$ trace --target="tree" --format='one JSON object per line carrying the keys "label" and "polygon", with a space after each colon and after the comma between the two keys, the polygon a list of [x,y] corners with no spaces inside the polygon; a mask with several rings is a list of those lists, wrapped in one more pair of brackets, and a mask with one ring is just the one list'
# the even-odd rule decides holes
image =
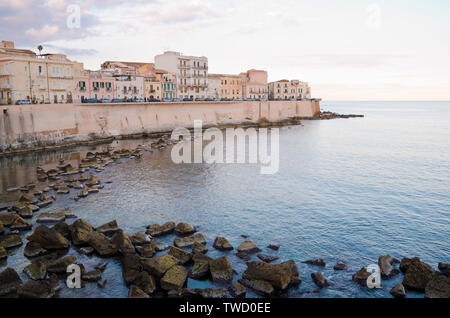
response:
{"label": "tree", "polygon": [[43,49],[43,46],[42,45],[38,45],[37,49],[39,50],[40,56]]}

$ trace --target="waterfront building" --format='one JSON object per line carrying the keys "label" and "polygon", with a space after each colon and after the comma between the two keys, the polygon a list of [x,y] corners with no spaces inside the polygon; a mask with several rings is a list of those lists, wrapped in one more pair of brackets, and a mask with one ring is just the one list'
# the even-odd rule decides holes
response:
{"label": "waterfront building", "polygon": [[162,93],[161,88],[161,83],[159,79],[157,77],[153,76],[145,76],[144,79],[144,97],[146,100],[155,99],[161,100]]}
{"label": "waterfront building", "polygon": [[106,99],[112,100],[114,98],[115,78],[112,73],[100,71],[80,70],[79,76],[75,78],[75,84],[74,103],[82,103],[86,99],[95,99],[99,100]]}
{"label": "waterfront building", "polygon": [[203,99],[207,97],[208,79],[208,61],[207,57],[185,56],[178,52],[167,51],[162,54],[155,56],[155,69],[163,69],[176,75],[177,80],[176,84],[177,90],[177,97],[182,98]]}
{"label": "waterfront building", "polygon": [[269,98],[275,100],[300,99],[311,98],[311,90],[308,83],[297,80],[293,80],[289,81],[289,80],[284,79],[278,81],[269,83]]}
{"label": "waterfront building", "polygon": [[267,71],[251,69],[246,72],[239,74],[243,79],[242,83],[243,97],[247,99],[257,99],[268,100],[268,75]]}
{"label": "waterfront building", "polygon": [[70,60],[63,54],[46,54],[38,55],[30,50],[19,49],[15,48],[14,42],[8,41],[0,41],[0,104],[13,104],[19,100],[28,100],[34,103],[69,103],[73,102],[74,84],[74,77],[78,76],[76,65],[78,63]]}
{"label": "waterfront building", "polygon": [[114,98],[126,100],[144,99],[145,95],[144,90],[144,76],[138,75],[114,75],[115,80],[114,89]]}
{"label": "waterfront building", "polygon": [[243,98],[243,85],[244,77],[240,75],[215,74],[214,74],[209,74],[209,80],[212,75],[215,79],[219,78],[219,92],[220,98],[225,98],[230,100],[234,99]]}
{"label": "waterfront building", "polygon": [[173,100],[171,99],[178,98],[177,89],[177,79],[176,74],[168,72],[164,70],[155,70],[158,79],[159,79],[161,86],[162,95],[162,99]]}
{"label": "waterfront building", "polygon": [[221,98],[221,93],[220,95],[221,89],[221,75],[219,74],[208,74],[208,79],[207,98],[215,99],[220,98]]}

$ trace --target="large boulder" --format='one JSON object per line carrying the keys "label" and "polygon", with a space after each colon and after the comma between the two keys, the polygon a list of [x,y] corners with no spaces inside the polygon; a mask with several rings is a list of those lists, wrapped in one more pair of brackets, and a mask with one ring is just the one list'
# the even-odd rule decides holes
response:
{"label": "large boulder", "polygon": [[0,213],[0,222],[6,227],[10,227],[15,221],[17,217],[20,217],[16,214],[8,213]]}
{"label": "large boulder", "polygon": [[387,279],[391,278],[397,275],[400,271],[394,267],[394,263],[399,263],[399,261],[395,258],[389,255],[384,255],[386,256],[380,256],[378,260],[378,265],[380,266],[381,276],[382,278]]}
{"label": "large boulder", "polygon": [[333,267],[334,270],[339,271],[346,270],[347,268],[347,263],[343,260],[338,260],[334,266]]}
{"label": "large boulder", "polygon": [[192,234],[196,232],[196,228],[191,225],[187,223],[183,222],[179,223],[178,223],[174,230],[177,235],[183,236]]}
{"label": "large boulder", "polygon": [[225,237],[216,237],[215,241],[214,239],[213,247],[216,249],[223,251],[228,251],[233,250],[233,247]]}
{"label": "large boulder", "polygon": [[434,276],[434,271],[431,266],[423,262],[416,258],[411,261],[408,265],[402,283],[407,289],[421,292],[425,292],[425,289],[428,283]]}
{"label": "large boulder", "polygon": [[15,293],[21,286],[23,282],[22,281],[17,273],[14,269],[10,268],[7,268],[1,272],[0,275],[0,296],[3,296],[11,293]]}
{"label": "large boulder", "polygon": [[69,226],[69,228],[70,234],[74,245],[78,246],[82,245],[86,245],[88,242],[88,237],[90,233],[94,231],[93,227],[87,222],[83,219],[78,219],[73,223]]}
{"label": "large boulder", "polygon": [[136,250],[141,256],[145,258],[149,258],[153,257],[156,252],[155,250],[155,246],[152,244],[147,244],[140,246],[136,246]]}
{"label": "large boulder", "polygon": [[44,212],[39,214],[36,220],[37,223],[57,223],[66,219],[66,212],[63,210],[59,210],[61,211],[48,212]]}
{"label": "large boulder", "polygon": [[0,246],[6,249],[17,247],[22,245],[23,243],[20,235],[18,234],[10,234],[0,237]]}
{"label": "large boulder", "polygon": [[438,268],[442,274],[446,275],[448,278],[450,275],[450,264],[446,264],[446,263],[439,262],[438,264]]}
{"label": "large boulder", "polygon": [[184,285],[186,281],[187,277],[187,271],[184,267],[179,265],[175,265],[168,270],[161,279],[160,283],[161,287],[162,288],[167,291],[173,290],[177,290],[181,289]]}
{"label": "large boulder", "polygon": [[48,252],[44,249],[42,247],[39,243],[29,241],[26,245],[24,249],[24,255],[29,258],[31,258],[43,255],[47,253]]}
{"label": "large boulder", "polygon": [[278,256],[274,256],[265,254],[257,254],[257,257],[264,262],[269,263],[273,262],[279,259],[279,257]]}
{"label": "large boulder", "polygon": [[195,243],[192,246],[192,253],[195,253],[204,254],[208,252],[208,248],[203,244],[197,242],[193,242]]}
{"label": "large boulder", "polygon": [[137,274],[134,282],[137,287],[138,287],[147,294],[151,294],[155,292],[156,290],[156,286],[154,278],[149,274],[145,271],[142,271]]}
{"label": "large boulder", "polygon": [[170,234],[174,231],[175,227],[175,223],[173,222],[168,222],[162,225],[157,224],[153,224],[147,227],[146,233],[152,236],[153,237],[157,237],[166,235]]}
{"label": "large boulder", "polygon": [[18,213],[22,218],[27,219],[32,218],[33,216],[33,210],[31,206],[32,205],[26,205],[22,207],[18,210]]}
{"label": "large boulder", "polygon": [[57,223],[51,228],[53,229],[59,233],[63,236],[67,238],[70,238],[70,234],[69,225],[64,221],[62,221]]}
{"label": "large boulder", "polygon": [[274,292],[274,287],[268,282],[264,280],[249,279],[243,278],[238,281],[241,285],[242,285],[250,289],[255,292],[255,293],[264,297],[268,297],[272,295]]}
{"label": "large boulder", "polygon": [[133,244],[130,238],[123,230],[119,229],[119,230],[115,232],[111,239],[111,242],[116,245],[120,253],[124,254],[128,253],[133,254],[135,253],[135,249]]}
{"label": "large boulder", "polygon": [[0,221],[0,234],[1,236],[4,232],[4,226],[2,221]]}
{"label": "large boulder", "polygon": [[367,287],[367,280],[371,275],[371,273],[367,271],[367,269],[363,267],[364,268],[362,268],[352,276],[352,280],[363,286]]}
{"label": "large boulder", "polygon": [[287,265],[277,264],[271,264],[263,262],[257,261],[253,261],[248,263],[248,267],[242,276],[244,279],[257,280],[264,280],[270,283],[274,287],[281,290],[285,289],[290,285],[293,274],[292,271],[288,269]]}
{"label": "large boulder", "polygon": [[238,252],[249,254],[257,253],[262,251],[251,241],[245,241],[238,246]]}
{"label": "large boulder", "polygon": [[291,273],[291,279],[289,283],[289,285],[297,285],[301,283],[300,274],[297,266],[295,261],[293,260],[289,260],[287,261],[282,263],[279,265]]}
{"label": "large boulder", "polygon": [[37,203],[38,199],[32,194],[24,194],[19,198],[19,202],[23,202],[31,204],[33,204]]}
{"label": "large boulder", "polygon": [[210,272],[209,268],[209,264],[212,259],[212,258],[202,254],[194,254],[193,258],[194,262],[194,264],[192,268],[189,272],[189,277],[193,278],[194,279],[200,279],[204,278],[208,276]]}
{"label": "large boulder", "polygon": [[430,298],[450,298],[450,278],[440,274],[436,273],[426,286],[425,291],[425,297]]}
{"label": "large boulder", "polygon": [[72,264],[74,264],[77,260],[78,259],[74,256],[68,256],[61,259],[56,260],[52,262],[47,265],[47,272],[50,273],[59,274],[63,274],[67,273],[67,267]]}
{"label": "large boulder", "polygon": [[100,233],[102,233],[106,235],[110,235],[115,233],[115,232],[119,230],[118,225],[116,220],[113,220],[96,228],[95,230]]}
{"label": "large boulder", "polygon": [[34,242],[39,244],[43,248],[49,250],[65,249],[69,247],[69,241],[65,238],[58,232],[52,228],[48,228],[48,227],[44,225],[40,225],[35,229],[34,233],[27,237],[30,242]]}
{"label": "large boulder", "polygon": [[35,260],[24,268],[24,272],[30,279],[35,280],[41,280],[45,279],[47,272],[47,263],[41,260]]}
{"label": "large boulder", "polygon": [[193,254],[186,251],[176,247],[171,247],[171,248],[168,254],[178,259],[180,264],[182,265],[186,264],[191,261]]}
{"label": "large boulder", "polygon": [[145,271],[146,271],[150,274],[156,276],[154,277],[160,278],[172,267],[178,264],[179,260],[171,255],[167,254],[149,259],[143,259],[142,261],[142,265]]}
{"label": "large boulder", "polygon": [[17,290],[17,295],[21,298],[50,298],[54,296],[56,292],[54,283],[49,280],[40,280],[36,281],[34,280],[30,280],[27,282]]}
{"label": "large boulder", "polygon": [[110,241],[104,234],[94,231],[93,231],[89,233],[87,243],[96,250],[97,253],[102,257],[109,257],[113,256],[117,254],[118,250],[117,246]]}
{"label": "large boulder", "polygon": [[175,238],[174,240],[174,244],[176,247],[183,248],[187,248],[192,247],[194,243],[205,244],[206,244],[206,241],[204,237],[201,233],[197,233],[197,234],[181,238]]}
{"label": "large boulder", "polygon": [[233,270],[230,262],[228,258],[229,257],[224,256],[219,258],[213,259],[209,262],[211,277],[213,281],[213,282],[224,283],[228,284],[231,283],[233,276]]}
{"label": "large boulder", "polygon": [[141,258],[135,255],[131,254],[124,254],[122,257],[121,261],[122,265],[122,274],[124,279],[127,286],[135,282],[136,278],[141,270]]}
{"label": "large boulder", "polygon": [[147,244],[151,242],[151,239],[145,234],[141,232],[136,232],[131,236],[131,240],[134,246],[139,246]]}

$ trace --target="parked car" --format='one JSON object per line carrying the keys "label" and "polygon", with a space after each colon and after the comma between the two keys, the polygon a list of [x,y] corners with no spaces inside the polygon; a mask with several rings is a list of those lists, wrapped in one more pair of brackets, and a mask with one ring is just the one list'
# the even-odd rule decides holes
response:
{"label": "parked car", "polygon": [[244,99],[242,98],[239,98],[235,99],[235,101],[244,101]]}
{"label": "parked car", "polygon": [[191,102],[194,100],[191,98],[183,98],[183,101],[187,102]]}
{"label": "parked car", "polygon": [[100,101],[98,99],[94,98],[88,98],[90,99],[85,99],[84,98],[83,103],[100,103]]}
{"label": "parked car", "polygon": [[18,105],[30,105],[31,103],[31,101],[27,100],[17,100],[15,104]]}
{"label": "parked car", "polygon": [[155,98],[151,98],[150,97],[149,102],[160,102],[160,100]]}
{"label": "parked car", "polygon": [[103,98],[105,99],[101,99],[101,103],[111,103],[111,99],[107,98]]}
{"label": "parked car", "polygon": [[117,98],[115,98],[110,101],[113,103],[122,103],[123,101],[124,100]]}
{"label": "parked car", "polygon": [[164,102],[172,102],[172,99],[166,98],[165,98],[161,101]]}
{"label": "parked car", "polygon": [[175,98],[171,101],[174,102],[180,102],[183,100],[180,98]]}
{"label": "parked car", "polygon": [[222,100],[219,98],[215,98],[214,101],[217,101],[215,102],[220,101]]}
{"label": "parked car", "polygon": [[207,102],[211,101],[215,101],[211,98],[207,98],[203,101],[209,101]]}
{"label": "parked car", "polygon": [[136,101],[134,102],[137,102],[142,103],[147,101],[143,98],[138,98],[134,100]]}

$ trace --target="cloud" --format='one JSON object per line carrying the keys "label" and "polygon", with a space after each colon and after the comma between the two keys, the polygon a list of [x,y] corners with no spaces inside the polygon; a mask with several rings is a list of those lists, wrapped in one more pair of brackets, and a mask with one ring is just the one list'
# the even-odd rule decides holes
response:
{"label": "cloud", "polygon": [[52,53],[58,53],[65,54],[71,57],[80,57],[93,56],[98,54],[98,51],[94,49],[71,48],[58,46],[49,44],[44,45],[44,50],[49,49],[51,49]]}

